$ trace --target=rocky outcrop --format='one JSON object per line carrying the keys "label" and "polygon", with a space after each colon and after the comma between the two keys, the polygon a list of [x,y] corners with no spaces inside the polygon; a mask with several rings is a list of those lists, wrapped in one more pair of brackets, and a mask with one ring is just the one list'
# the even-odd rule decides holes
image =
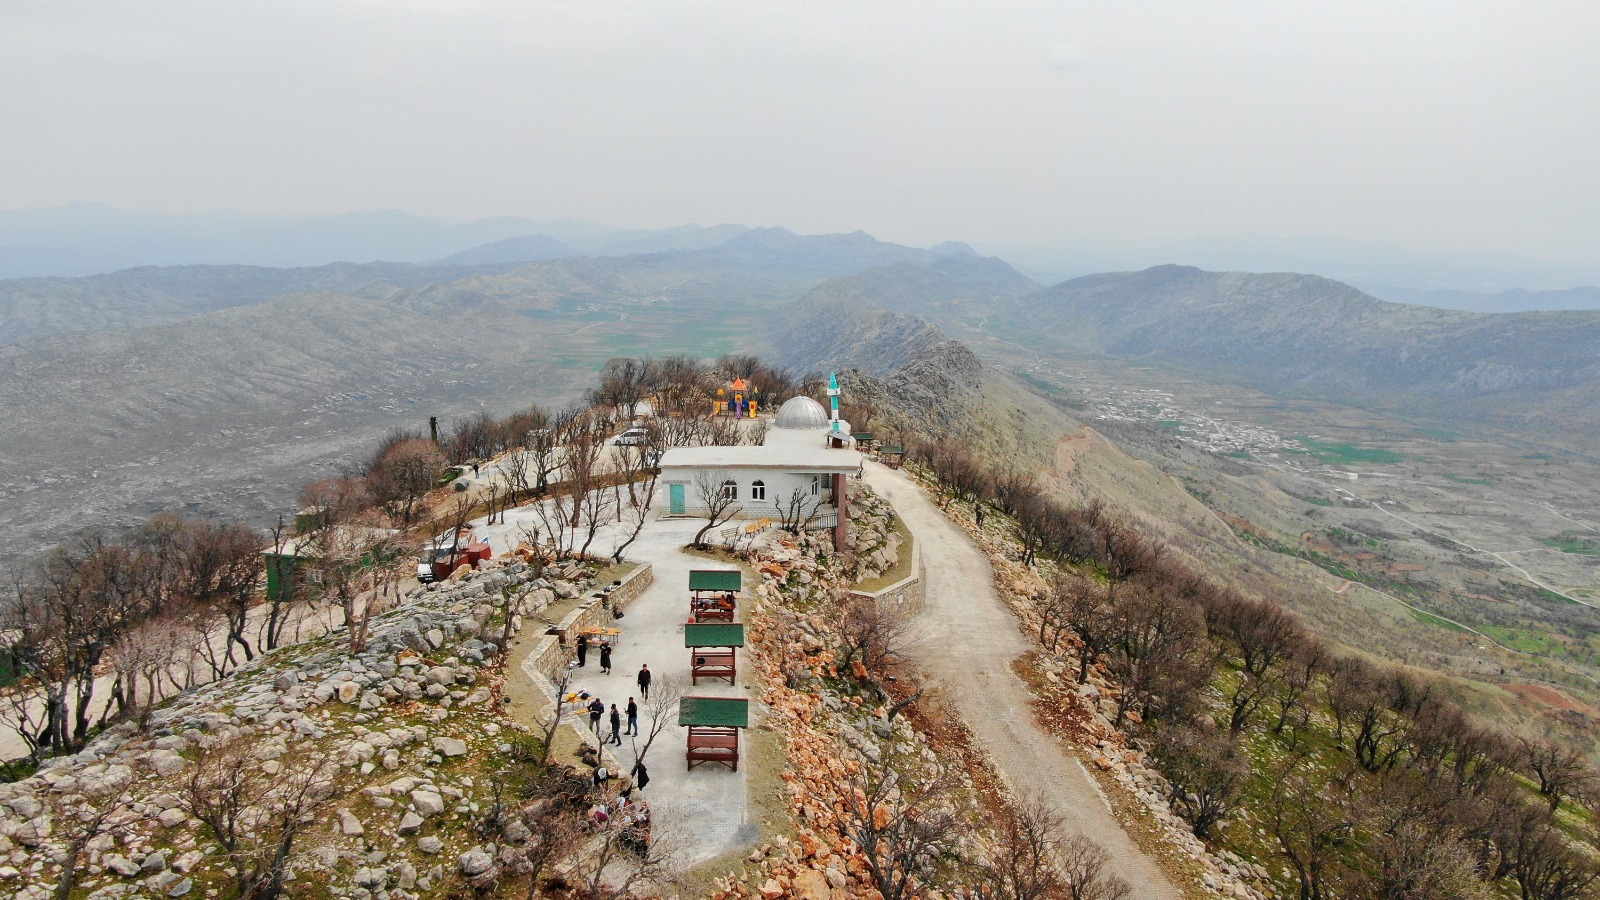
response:
{"label": "rocky outcrop", "polygon": [[482,859],[504,848],[480,844],[472,825],[492,801],[494,775],[522,728],[501,716],[500,638],[507,613],[514,632],[562,593],[592,591],[594,581],[581,569],[542,578],[521,561],[415,590],[398,607],[373,618],[365,647],[351,653],[344,631],[267,654],[217,682],[182,693],[153,713],[143,732],[130,723],[107,730],[76,755],[47,760],[33,777],[0,786],[0,894],[44,898],[58,884],[67,841],[87,799],[116,794],[127,809],[126,827],[94,837],[83,849],[79,885],[90,897],[182,896],[197,884],[225,884],[224,860],[183,801],[184,785],[200,753],[242,746],[252,765],[271,778],[287,778],[299,767],[329,760],[320,817],[297,843],[290,877],[317,880],[331,895],[408,900],[439,886],[448,878],[483,879]]}

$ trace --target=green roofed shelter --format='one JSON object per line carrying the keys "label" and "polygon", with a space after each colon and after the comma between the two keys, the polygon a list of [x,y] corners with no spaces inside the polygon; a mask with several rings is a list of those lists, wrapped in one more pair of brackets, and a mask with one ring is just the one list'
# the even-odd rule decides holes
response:
{"label": "green roofed shelter", "polygon": [[739,592],[742,588],[742,573],[737,570],[691,570],[689,580],[689,589],[696,592],[706,591]]}
{"label": "green roofed shelter", "polygon": [[693,623],[685,625],[685,648],[716,647],[743,647],[745,642],[744,625],[737,623]]}
{"label": "green roofed shelter", "polygon": [[691,771],[699,764],[710,763],[725,765],[736,772],[739,758],[739,731],[749,725],[749,700],[742,698],[720,698],[691,696],[680,698],[679,725],[687,728],[686,768]]}
{"label": "green roofed shelter", "polygon": [[744,698],[731,698],[688,696],[680,699],[679,726],[703,726],[733,728],[747,728],[749,723],[749,701]]}

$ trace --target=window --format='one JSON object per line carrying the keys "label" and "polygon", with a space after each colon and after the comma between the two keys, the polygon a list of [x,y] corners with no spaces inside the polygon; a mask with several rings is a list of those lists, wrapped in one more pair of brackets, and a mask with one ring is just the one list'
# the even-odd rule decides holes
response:
{"label": "window", "polygon": [[821,487],[821,475],[813,475],[811,483],[811,493],[814,497],[820,495]]}
{"label": "window", "polygon": [[766,500],[766,488],[763,480],[756,480],[752,483],[751,492],[751,500]]}
{"label": "window", "polygon": [[738,487],[736,481],[730,479],[722,483],[721,491],[721,498],[729,500],[738,500]]}

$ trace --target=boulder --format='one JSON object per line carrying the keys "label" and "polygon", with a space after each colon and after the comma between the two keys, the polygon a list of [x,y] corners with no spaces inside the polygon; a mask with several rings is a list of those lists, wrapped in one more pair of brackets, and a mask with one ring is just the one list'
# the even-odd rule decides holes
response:
{"label": "boulder", "polygon": [[791,882],[791,894],[799,900],[829,900],[832,890],[827,878],[823,873],[813,869],[809,869],[798,873]]}
{"label": "boulder", "polygon": [[104,868],[122,877],[132,877],[139,874],[141,870],[140,866],[127,858],[119,854],[113,854],[106,857],[101,861]]}
{"label": "boulder", "polygon": [[428,835],[418,839],[417,844],[417,849],[421,852],[432,855],[440,853],[443,849],[443,843],[441,839],[433,835]]}
{"label": "boulder", "polygon": [[439,793],[431,791],[413,790],[410,795],[413,807],[418,814],[426,818],[442,813],[445,808],[443,798]]}
{"label": "boulder", "polygon": [[466,743],[459,739],[447,737],[438,737],[433,740],[433,748],[438,752],[447,757],[463,756],[468,750]]}
{"label": "boulder", "polygon": [[408,810],[402,818],[400,822],[397,830],[399,834],[408,836],[417,833],[421,828],[424,823],[424,819],[417,812]]}
{"label": "boulder", "polygon": [[493,857],[481,848],[475,848],[460,855],[458,859],[458,866],[462,874],[470,878],[483,875],[489,871],[494,865]]}
{"label": "boulder", "polygon": [[187,819],[187,814],[181,809],[173,807],[163,810],[159,815],[159,820],[162,826],[170,828],[176,827],[184,823]]}
{"label": "boulder", "polygon": [[364,834],[364,826],[350,809],[340,809],[338,813],[340,821],[340,827],[341,833],[347,836],[358,836]]}

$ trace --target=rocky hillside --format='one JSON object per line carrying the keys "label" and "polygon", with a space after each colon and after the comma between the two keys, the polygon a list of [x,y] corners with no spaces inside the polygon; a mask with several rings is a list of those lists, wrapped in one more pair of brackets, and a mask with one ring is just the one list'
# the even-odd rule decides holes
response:
{"label": "rocky hillside", "polygon": [[[519,598],[512,624],[589,585],[538,578],[521,562],[413,592],[401,606],[374,619],[366,648],[351,654],[344,633],[273,652],[218,682],[185,693],[152,713],[144,731],[131,722],[110,729],[75,756],[52,758],[33,777],[0,786],[0,894],[40,900],[52,896],[67,858],[79,868],[78,895],[98,898],[232,895],[240,866],[256,865],[263,842],[270,847],[294,824],[288,879],[319,884],[317,896],[386,896],[394,900],[441,895],[463,884],[493,878],[531,836],[526,828],[508,827],[497,845],[483,836],[482,821],[499,800],[496,784],[527,734],[500,711],[502,678],[496,668],[506,593]],[[230,798],[241,806],[239,851],[232,859],[210,824]],[[292,799],[307,818],[304,823],[272,817]]]}

